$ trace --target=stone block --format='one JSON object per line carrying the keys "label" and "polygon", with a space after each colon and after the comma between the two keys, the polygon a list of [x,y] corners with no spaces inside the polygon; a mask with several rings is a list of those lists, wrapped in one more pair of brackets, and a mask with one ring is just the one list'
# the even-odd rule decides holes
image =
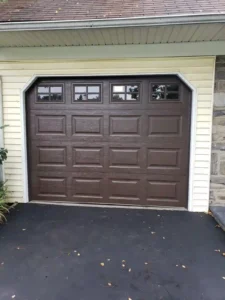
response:
{"label": "stone block", "polygon": [[210,180],[211,184],[220,184],[224,185],[224,189],[225,187],[225,176],[214,176],[212,175]]}
{"label": "stone block", "polygon": [[217,64],[216,71],[216,75],[215,76],[216,80],[220,80],[223,79],[221,80],[225,79],[225,67],[224,66],[220,67],[222,66],[219,67]]}
{"label": "stone block", "polygon": [[215,201],[214,191],[212,190],[210,190],[209,199],[210,197],[210,199],[211,204],[214,200]]}
{"label": "stone block", "polygon": [[220,155],[220,161],[224,160],[225,162],[225,153],[223,152],[221,152]]}
{"label": "stone block", "polygon": [[223,63],[225,67],[225,56],[223,55],[219,55],[221,56],[217,56],[216,59],[216,64],[219,64]]}
{"label": "stone block", "polygon": [[225,109],[223,109],[219,110],[221,109],[217,110],[219,109],[213,111],[213,124],[217,125],[218,123],[218,122],[222,122],[222,124],[219,123],[220,125],[224,125],[225,124],[224,122],[225,118],[224,120],[225,114]]}
{"label": "stone block", "polygon": [[220,163],[219,170],[219,174],[224,175],[225,175],[225,161],[221,161]]}
{"label": "stone block", "polygon": [[[221,107],[225,108],[225,93],[223,92],[216,92],[218,93],[214,93],[214,107]],[[224,90],[225,92],[225,88],[224,86]]]}
{"label": "stone block", "polygon": [[217,125],[215,126],[214,124],[212,131],[212,141],[215,142],[224,142],[225,145],[225,126]]}
{"label": "stone block", "polygon": [[212,150],[216,150],[219,151],[217,150],[221,151],[225,151],[225,143],[223,142],[213,142],[212,145]]}
{"label": "stone block", "polygon": [[211,174],[213,175],[217,175],[218,173],[218,154],[216,153],[212,153],[211,162]]}
{"label": "stone block", "polygon": [[223,189],[225,189],[225,185],[224,184],[220,184],[212,183],[210,185],[210,189],[213,191],[217,191]]}
{"label": "stone block", "polygon": [[225,92],[225,80],[219,80],[217,84],[217,88],[219,91],[220,92]]}
{"label": "stone block", "polygon": [[216,197],[216,201],[224,201],[225,203],[225,189],[223,190],[219,190],[221,191],[217,192]]}

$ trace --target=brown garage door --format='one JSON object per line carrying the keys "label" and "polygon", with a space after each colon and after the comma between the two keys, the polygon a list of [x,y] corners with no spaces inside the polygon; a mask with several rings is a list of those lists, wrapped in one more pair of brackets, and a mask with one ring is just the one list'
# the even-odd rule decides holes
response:
{"label": "brown garage door", "polygon": [[67,201],[82,203],[98,203],[113,204],[179,206],[183,207],[187,206],[190,127],[191,91],[175,76],[143,77],[108,77],[86,78],[57,78],[40,79],[27,93],[27,113],[29,172],[29,186],[30,200]]}

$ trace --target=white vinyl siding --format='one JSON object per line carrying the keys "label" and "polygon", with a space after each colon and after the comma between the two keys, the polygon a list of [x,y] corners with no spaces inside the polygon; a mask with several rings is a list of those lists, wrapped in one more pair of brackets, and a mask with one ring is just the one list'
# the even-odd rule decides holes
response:
{"label": "white vinyl siding", "polygon": [[214,77],[214,69],[215,57],[186,57],[177,58],[143,58],[103,60],[86,60],[82,61],[70,60],[50,60],[32,61],[0,62],[0,75],[2,79],[2,85],[4,124],[10,126],[5,128],[4,133],[4,138],[5,146],[9,152],[8,159],[4,166],[5,176],[10,193],[10,201],[24,202],[24,198],[23,194],[25,186],[23,180],[24,173],[23,168],[23,163],[24,155],[22,151],[23,136],[22,127],[22,96],[21,92],[31,79],[35,76],[43,75],[48,76],[61,75],[59,76],[82,75],[112,75],[127,74],[131,75],[140,74],[170,74],[179,73],[197,90],[196,127],[194,156],[192,177],[193,185],[191,199],[192,197],[192,205],[191,210],[196,211],[206,211],[208,207],[209,197],[209,186],[211,143],[212,109]]}

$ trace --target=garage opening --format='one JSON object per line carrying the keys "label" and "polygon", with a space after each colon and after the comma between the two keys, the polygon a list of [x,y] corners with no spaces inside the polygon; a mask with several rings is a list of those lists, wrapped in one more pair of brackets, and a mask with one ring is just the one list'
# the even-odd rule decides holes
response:
{"label": "garage opening", "polygon": [[27,134],[29,177],[29,199],[38,201],[67,202],[119,205],[187,207],[188,195],[189,157],[191,113],[191,90],[176,76],[115,76],[111,77],[40,78],[29,89],[26,94]]}

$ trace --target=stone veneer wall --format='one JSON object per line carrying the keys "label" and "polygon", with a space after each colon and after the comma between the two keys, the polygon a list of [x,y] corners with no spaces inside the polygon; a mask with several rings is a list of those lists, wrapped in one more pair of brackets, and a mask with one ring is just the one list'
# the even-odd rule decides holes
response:
{"label": "stone veneer wall", "polygon": [[211,173],[210,198],[211,204],[221,205],[225,205],[225,56],[218,56],[216,60],[215,80],[214,101],[213,121],[212,136],[212,150]]}

